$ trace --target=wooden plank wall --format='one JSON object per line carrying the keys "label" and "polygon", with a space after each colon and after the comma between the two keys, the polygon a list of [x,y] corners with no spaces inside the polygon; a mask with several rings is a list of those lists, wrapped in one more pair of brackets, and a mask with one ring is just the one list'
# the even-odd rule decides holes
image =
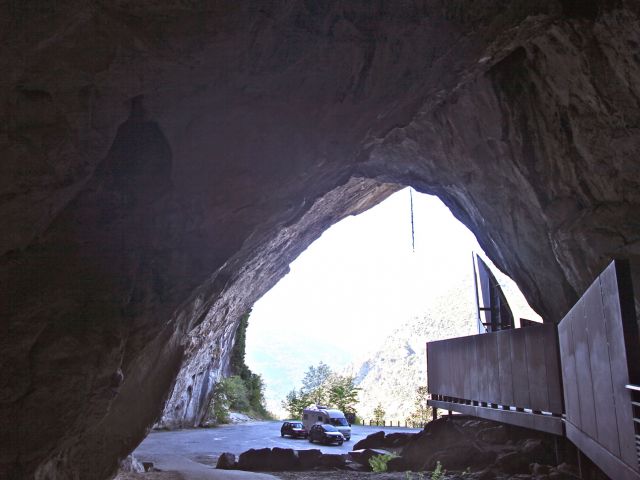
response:
{"label": "wooden plank wall", "polygon": [[[535,414],[553,414],[553,425],[538,429],[561,433],[560,417],[563,407],[557,334],[555,325],[541,324],[536,326],[431,342],[427,344],[428,389],[434,399],[431,405],[456,411],[470,413],[470,408],[479,416],[535,428],[545,422],[532,419],[523,425],[523,411]],[[478,408],[492,408],[496,411],[484,412]],[[450,402],[448,408],[442,401]]]}
{"label": "wooden plank wall", "polygon": [[568,437],[584,453],[613,479],[639,479],[640,473],[635,442],[635,432],[631,394],[625,387],[629,383],[637,383],[638,355],[640,348],[629,264],[622,261],[613,261],[587,290],[575,306],[571,309],[558,326],[566,416],[566,432]]}

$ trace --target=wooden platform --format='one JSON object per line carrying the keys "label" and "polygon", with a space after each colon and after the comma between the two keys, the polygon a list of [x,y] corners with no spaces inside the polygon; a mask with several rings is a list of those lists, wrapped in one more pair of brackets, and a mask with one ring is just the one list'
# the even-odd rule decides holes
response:
{"label": "wooden platform", "polygon": [[616,480],[640,480],[640,346],[631,268],[628,261],[615,260],[600,275],[558,325],[548,324],[427,343],[428,390],[433,397],[427,403],[434,407],[565,436],[609,476]]}
{"label": "wooden platform", "polygon": [[434,407],[474,416],[500,422],[554,434],[560,436],[564,435],[564,425],[561,417],[544,414],[535,414],[527,411],[522,412],[514,409],[508,410],[484,406],[448,401],[433,400],[428,400],[428,404]]}

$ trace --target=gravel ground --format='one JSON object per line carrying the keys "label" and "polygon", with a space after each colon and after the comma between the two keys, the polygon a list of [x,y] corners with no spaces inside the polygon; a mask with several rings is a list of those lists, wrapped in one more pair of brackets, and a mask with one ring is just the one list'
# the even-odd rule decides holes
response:
{"label": "gravel ground", "polygon": [[121,473],[116,476],[113,480],[184,480],[183,476],[176,472],[147,472],[145,473]]}
{"label": "gravel ground", "polygon": [[[309,480],[316,479],[339,480],[343,479],[358,480],[407,480],[406,474],[398,472],[388,473],[358,472],[351,472],[340,470],[341,471],[293,472],[282,472],[274,473],[275,476],[285,480]],[[418,480],[417,475],[414,475],[413,479]]]}
{"label": "gravel ground", "polygon": [[[334,480],[429,480],[431,477],[431,472],[424,472],[421,474],[413,472],[406,473],[402,472],[377,473],[369,472],[353,472],[340,470],[334,471],[316,471],[294,472],[272,472],[273,475],[284,480],[313,480],[317,479]],[[464,478],[454,474],[452,475],[445,475],[441,480],[450,480]]]}

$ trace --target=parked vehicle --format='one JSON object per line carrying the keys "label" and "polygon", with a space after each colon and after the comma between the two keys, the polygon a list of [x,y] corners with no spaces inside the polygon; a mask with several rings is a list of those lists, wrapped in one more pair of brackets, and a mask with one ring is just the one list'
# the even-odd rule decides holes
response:
{"label": "parked vehicle", "polygon": [[317,441],[321,443],[330,444],[335,443],[341,446],[345,440],[343,434],[338,431],[337,428],[329,424],[316,424],[311,427],[308,438],[311,443]]}
{"label": "parked vehicle", "polygon": [[309,432],[312,426],[318,423],[325,424],[329,424],[335,427],[344,437],[348,441],[351,437],[351,425],[347,420],[343,412],[336,409],[329,409],[319,405],[315,405],[304,409],[302,422],[307,430]]}
{"label": "parked vehicle", "polygon": [[281,427],[281,436],[289,435],[293,438],[308,438],[308,431],[300,421],[285,421]]}

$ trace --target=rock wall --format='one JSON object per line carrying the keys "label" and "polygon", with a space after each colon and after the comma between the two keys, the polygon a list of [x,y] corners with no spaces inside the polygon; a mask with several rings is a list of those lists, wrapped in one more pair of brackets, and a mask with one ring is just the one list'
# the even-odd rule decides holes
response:
{"label": "rock wall", "polygon": [[164,411],[167,424],[197,425],[213,382],[224,372],[237,318],[285,273],[289,262],[328,226],[344,216],[370,207],[402,184],[439,195],[474,233],[494,262],[517,281],[532,305],[550,321],[557,321],[612,255],[637,254],[640,225],[638,221],[638,169],[640,110],[639,10],[636,2],[500,1],[433,0],[381,3],[296,0],[287,2],[116,1],[115,2],[8,2],[0,15],[4,49],[0,59],[0,149],[3,153],[0,180],[0,317],[1,321],[0,420],[0,475],[9,478],[107,478]]}

